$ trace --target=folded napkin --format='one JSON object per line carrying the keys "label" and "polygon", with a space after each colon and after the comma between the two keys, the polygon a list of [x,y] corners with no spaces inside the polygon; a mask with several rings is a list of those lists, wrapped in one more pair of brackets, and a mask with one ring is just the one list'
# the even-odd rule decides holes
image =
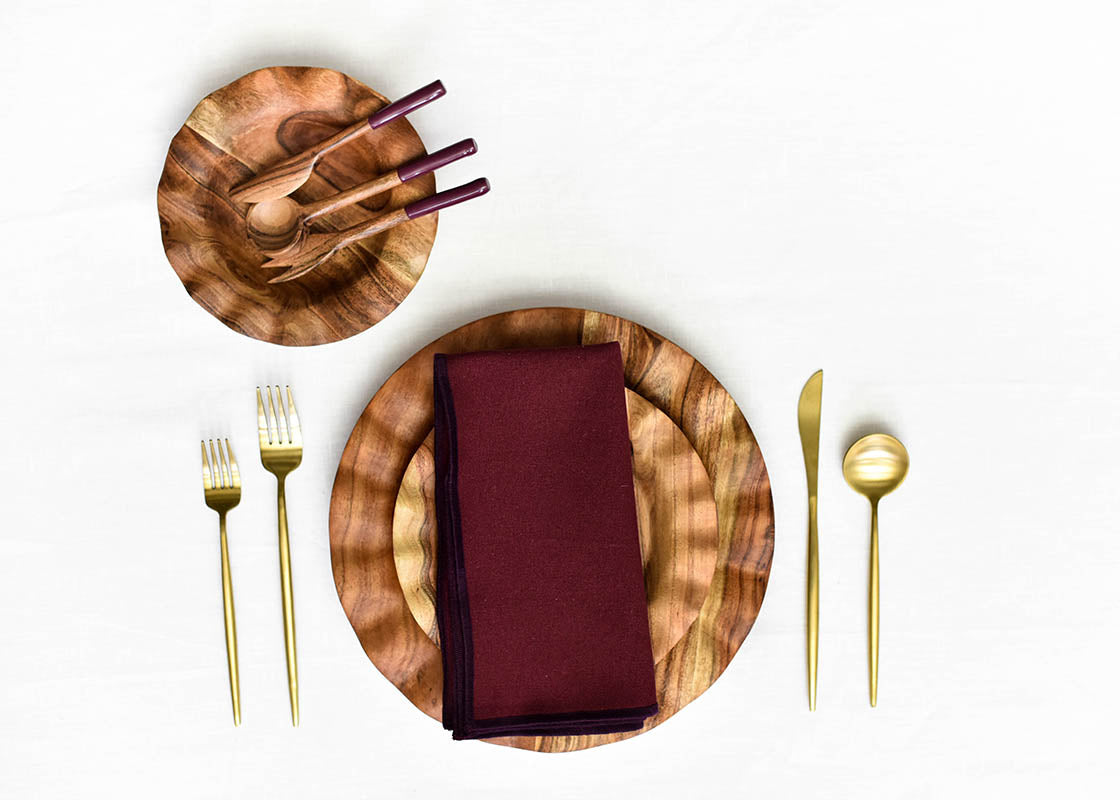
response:
{"label": "folded napkin", "polygon": [[635,730],[658,709],[636,512],[620,347],[613,343],[587,347],[434,356],[436,495],[438,537],[437,612],[444,667],[444,726],[458,739],[519,735],[574,735]]}

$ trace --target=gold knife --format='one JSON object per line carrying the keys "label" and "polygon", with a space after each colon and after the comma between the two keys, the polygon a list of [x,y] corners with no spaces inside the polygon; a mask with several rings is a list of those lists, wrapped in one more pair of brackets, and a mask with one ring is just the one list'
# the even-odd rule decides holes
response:
{"label": "gold knife", "polygon": [[807,650],[809,709],[815,711],[817,688],[818,646],[819,630],[819,573],[817,511],[818,503],[817,482],[823,370],[818,370],[808,380],[802,390],[798,404],[798,423],[805,464],[808,492],[808,554],[807,577]]}

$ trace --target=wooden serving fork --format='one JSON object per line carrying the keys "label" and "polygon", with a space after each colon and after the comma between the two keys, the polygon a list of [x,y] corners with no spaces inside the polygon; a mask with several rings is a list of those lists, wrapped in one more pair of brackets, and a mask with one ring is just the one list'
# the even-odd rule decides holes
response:
{"label": "wooden serving fork", "polygon": [[204,496],[206,505],[217,512],[219,516],[221,562],[225,633],[230,686],[235,727],[241,722],[236,628],[231,573],[228,549],[226,520],[227,512],[239,504],[241,493],[241,482],[238,466],[227,437],[223,451],[222,440],[218,440],[216,450],[214,440],[209,441],[209,459],[207,452],[207,441],[201,443]]}
{"label": "wooden serving fork", "polygon": [[375,235],[398,225],[485,194],[490,190],[490,185],[486,178],[480,178],[466,184],[423,198],[403,207],[380,215],[371,220],[336,233],[316,233],[303,236],[281,254],[265,262],[261,267],[269,269],[287,267],[286,271],[271,279],[268,283],[279,283],[295,279],[315,269],[340,250],[361,240]]}
{"label": "wooden serving fork", "polygon": [[[276,476],[278,484],[278,507],[279,553],[286,656],[293,726],[299,726],[298,678],[291,564],[285,496],[285,477],[300,464],[302,459],[302,434],[291,388],[286,386],[288,403],[286,414],[279,386],[271,387],[265,386],[268,397],[268,411],[266,415],[260,387],[257,387],[258,428],[261,459],[264,468]],[[273,404],[273,387],[277,401]]]}

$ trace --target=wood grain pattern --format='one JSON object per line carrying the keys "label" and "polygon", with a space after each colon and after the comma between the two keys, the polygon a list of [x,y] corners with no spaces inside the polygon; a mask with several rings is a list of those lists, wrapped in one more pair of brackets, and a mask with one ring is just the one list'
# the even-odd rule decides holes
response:
{"label": "wood grain pattern", "polygon": [[[166,256],[192,298],[230,328],[251,337],[283,345],[315,345],[344,339],[368,328],[389,314],[413,288],[423,271],[435,237],[438,215],[413,220],[336,253],[314,272],[288,283],[268,284],[276,274],[260,269],[266,258],[248,238],[246,216],[248,204],[231,202],[228,191],[264,167],[309,147],[387,104],[385,97],[337,71],[303,67],[273,67],[252,72],[204,98],[172,140],[158,188],[158,206]],[[307,182],[291,196],[301,204],[321,200],[425,154],[423,143],[406,119],[400,118],[325,155]],[[371,220],[380,212],[401,207],[435,191],[435,177],[429,173],[367,200],[315,220],[309,227],[312,232],[331,233]]]}
{"label": "wood grain pattern", "polygon": [[[716,562],[718,537],[716,507],[707,473],[689,442],[669,418],[635,392],[626,391],[636,499],[654,661],[659,661],[688,629],[703,605]],[[398,579],[413,617],[434,643],[440,644],[435,616],[436,539],[434,483],[434,433],[429,433],[410,461],[398,492],[393,521],[393,550]]]}
{"label": "wood grain pattern", "polygon": [[442,337],[414,355],[387,380],[360,417],[342,454],[331,497],[330,528],[332,566],[341,603],[371,661],[412,702],[431,717],[441,719],[442,665],[438,647],[414,617],[399,579],[394,554],[394,520],[401,485],[411,461],[432,429],[432,357],[436,352],[455,353],[492,349],[565,346],[620,341],[627,386],[663,413],[685,435],[710,478],[718,522],[715,563],[703,602],[694,620],[655,665],[660,711],[637,733],[563,737],[508,737],[490,742],[539,751],[575,750],[613,742],[647,731],[666,720],[710,686],[727,666],[752,627],[765,593],[773,550],[774,516],[768,477],[762,455],[746,421],[729,395],[707,370],[680,347],[635,323],[599,312],[562,308],[537,308],[504,313],[473,322]]}

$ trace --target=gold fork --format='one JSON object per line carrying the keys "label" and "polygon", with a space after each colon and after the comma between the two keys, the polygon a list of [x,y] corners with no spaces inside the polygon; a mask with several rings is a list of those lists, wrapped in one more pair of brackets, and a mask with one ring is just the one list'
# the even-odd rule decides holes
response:
{"label": "gold fork", "polygon": [[201,442],[203,485],[206,505],[218,513],[219,519],[225,634],[232,705],[235,726],[240,725],[241,718],[240,707],[238,661],[235,617],[231,574],[228,549],[226,518],[228,512],[239,504],[241,493],[241,482],[238,466],[227,437],[223,451],[222,440],[218,439],[216,451],[214,440],[209,440],[210,453],[208,458],[206,441]]}
{"label": "gold fork", "polygon": [[281,585],[286,655],[293,726],[299,726],[298,684],[293,597],[290,554],[285,497],[285,477],[301,463],[303,442],[299,421],[291,389],[287,387],[287,414],[284,407],[280,386],[275,386],[276,404],[273,403],[273,387],[265,386],[268,399],[267,418],[260,387],[257,388],[258,427],[262,465],[276,476],[278,484],[278,514]]}

